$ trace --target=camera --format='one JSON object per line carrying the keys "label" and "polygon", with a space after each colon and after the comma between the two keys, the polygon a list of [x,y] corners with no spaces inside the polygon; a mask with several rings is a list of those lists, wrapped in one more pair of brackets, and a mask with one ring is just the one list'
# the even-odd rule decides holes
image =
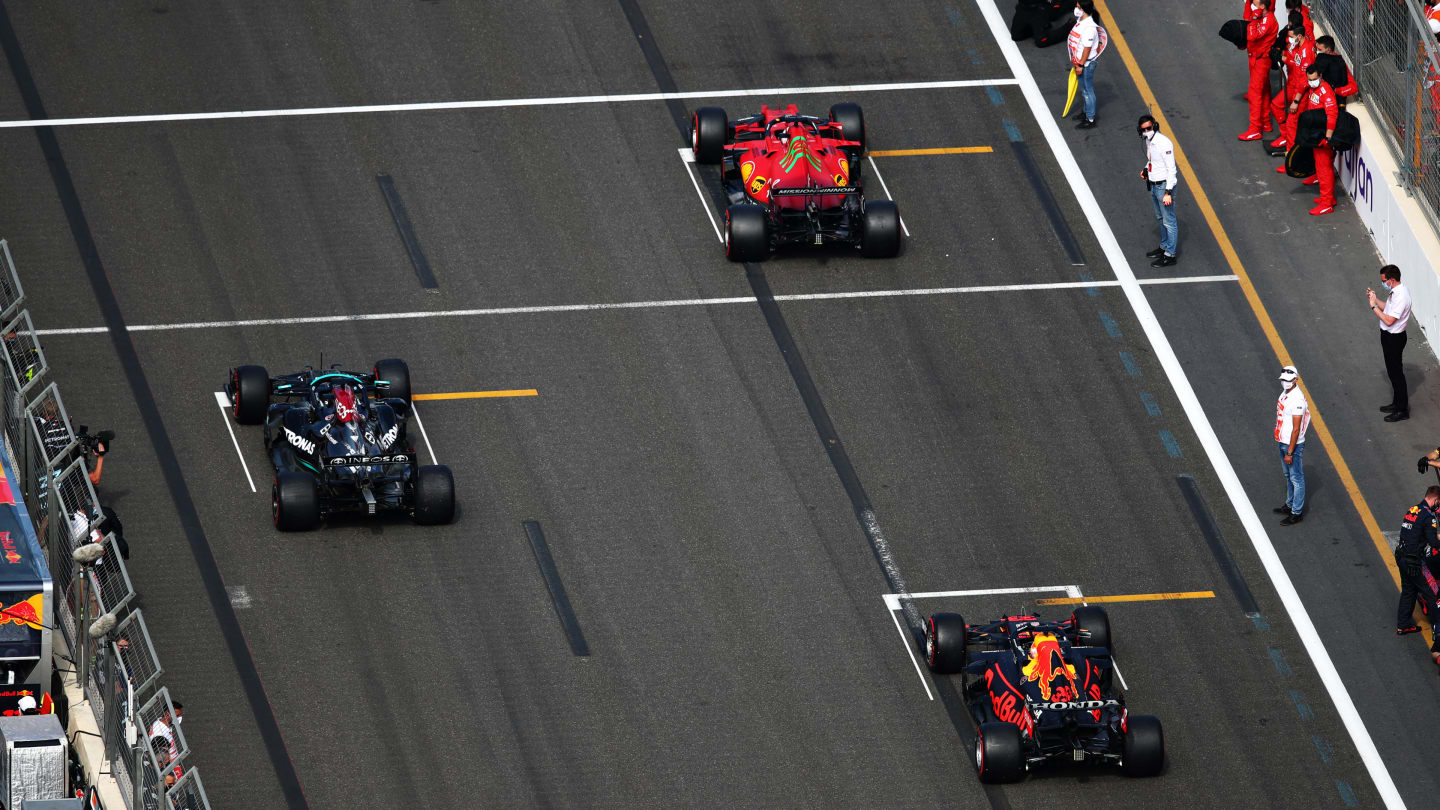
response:
{"label": "camera", "polygon": [[85,455],[103,456],[108,452],[110,445],[116,435],[113,430],[101,430],[94,435],[90,435],[88,426],[80,425],[76,437],[80,444],[82,451]]}

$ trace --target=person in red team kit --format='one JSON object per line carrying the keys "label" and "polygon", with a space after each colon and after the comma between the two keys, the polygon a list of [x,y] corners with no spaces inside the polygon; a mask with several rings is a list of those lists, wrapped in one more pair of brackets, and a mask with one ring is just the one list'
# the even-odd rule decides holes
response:
{"label": "person in red team kit", "polygon": [[1264,133],[1272,130],[1269,119],[1268,105],[1270,101],[1269,94],[1270,51],[1275,42],[1279,26],[1271,12],[1268,0],[1253,0],[1246,10],[1249,81],[1247,99],[1249,103],[1250,123],[1248,130],[1237,137],[1242,141],[1252,141],[1261,139]]}
{"label": "person in red team kit", "polygon": [[1309,8],[1303,2],[1303,0],[1286,0],[1285,5],[1287,12],[1299,12],[1302,16],[1304,31],[1304,35],[1307,39],[1314,40],[1315,37],[1313,24]]}
{"label": "person in red team kit", "polygon": [[[1282,59],[1285,76],[1285,86],[1271,101],[1271,110],[1280,125],[1280,136],[1268,145],[1274,149],[1287,148],[1294,141],[1300,100],[1307,85],[1305,68],[1315,61],[1316,52],[1314,43],[1304,32],[1303,28],[1292,27],[1287,29],[1287,46]],[[1277,170],[1281,173],[1286,172],[1283,166]]]}
{"label": "person in red team kit", "polygon": [[1312,215],[1318,216],[1331,213],[1335,207],[1334,184],[1334,149],[1328,144],[1337,122],[1339,110],[1336,96],[1332,88],[1321,78],[1317,67],[1313,63],[1306,68],[1307,84],[1297,114],[1302,114],[1311,110],[1324,110],[1326,118],[1325,135],[1314,149],[1316,175],[1303,181],[1306,185],[1319,184],[1320,196],[1315,199],[1316,206],[1308,212]]}

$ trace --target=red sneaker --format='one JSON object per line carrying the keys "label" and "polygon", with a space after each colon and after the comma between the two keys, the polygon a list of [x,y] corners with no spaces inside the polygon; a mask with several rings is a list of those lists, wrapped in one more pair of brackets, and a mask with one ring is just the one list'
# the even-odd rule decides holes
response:
{"label": "red sneaker", "polygon": [[1417,625],[1410,625],[1406,627],[1396,629],[1396,635],[1406,635],[1419,632],[1421,628]]}
{"label": "red sneaker", "polygon": [[1302,182],[1303,185],[1310,186],[1317,185],[1319,181],[1317,175],[1312,175],[1309,177],[1304,179]]}
{"label": "red sneaker", "polygon": [[1309,211],[1310,215],[1315,216],[1321,216],[1333,212],[1334,208],[1333,204],[1329,205],[1319,204]]}
{"label": "red sneaker", "polygon": [[1281,165],[1283,166],[1278,166],[1274,169],[1277,173],[1286,174],[1287,170],[1285,166]]}
{"label": "red sneaker", "polygon": [[1274,149],[1278,149],[1287,147],[1288,143],[1284,136],[1268,143],[1269,148]]}
{"label": "red sneaker", "polygon": [[1248,130],[1248,131],[1238,136],[1237,139],[1241,141],[1252,141],[1259,140],[1264,136],[1261,132],[1253,130]]}

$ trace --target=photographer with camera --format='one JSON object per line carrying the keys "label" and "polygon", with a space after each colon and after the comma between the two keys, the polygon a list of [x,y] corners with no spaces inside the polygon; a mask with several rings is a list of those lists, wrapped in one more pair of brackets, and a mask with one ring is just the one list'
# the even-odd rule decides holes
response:
{"label": "photographer with camera", "polygon": [[73,436],[77,443],[68,455],[72,433],[70,426],[62,416],[58,405],[54,400],[46,399],[35,417],[36,429],[47,460],[53,464],[55,470],[61,470],[73,462],[76,453],[85,458],[95,458],[94,469],[88,473],[92,486],[98,485],[103,474],[103,460],[116,433],[107,429],[91,436],[88,426],[82,424]]}

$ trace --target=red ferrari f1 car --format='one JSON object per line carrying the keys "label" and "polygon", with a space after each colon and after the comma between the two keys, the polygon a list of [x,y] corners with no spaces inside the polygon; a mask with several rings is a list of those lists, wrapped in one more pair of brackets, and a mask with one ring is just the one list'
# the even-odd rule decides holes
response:
{"label": "red ferrari f1 car", "polygon": [[693,117],[693,151],[698,164],[719,164],[730,205],[726,211],[725,249],[732,261],[760,261],[781,246],[841,244],[856,247],[867,257],[890,257],[899,252],[901,229],[898,207],[890,200],[866,200],[863,191],[861,162],[866,142],[862,108],[850,102],[831,106],[828,119],[802,115],[795,104],[782,109],[761,108],[761,114],[731,121],[722,108],[698,108]]}

